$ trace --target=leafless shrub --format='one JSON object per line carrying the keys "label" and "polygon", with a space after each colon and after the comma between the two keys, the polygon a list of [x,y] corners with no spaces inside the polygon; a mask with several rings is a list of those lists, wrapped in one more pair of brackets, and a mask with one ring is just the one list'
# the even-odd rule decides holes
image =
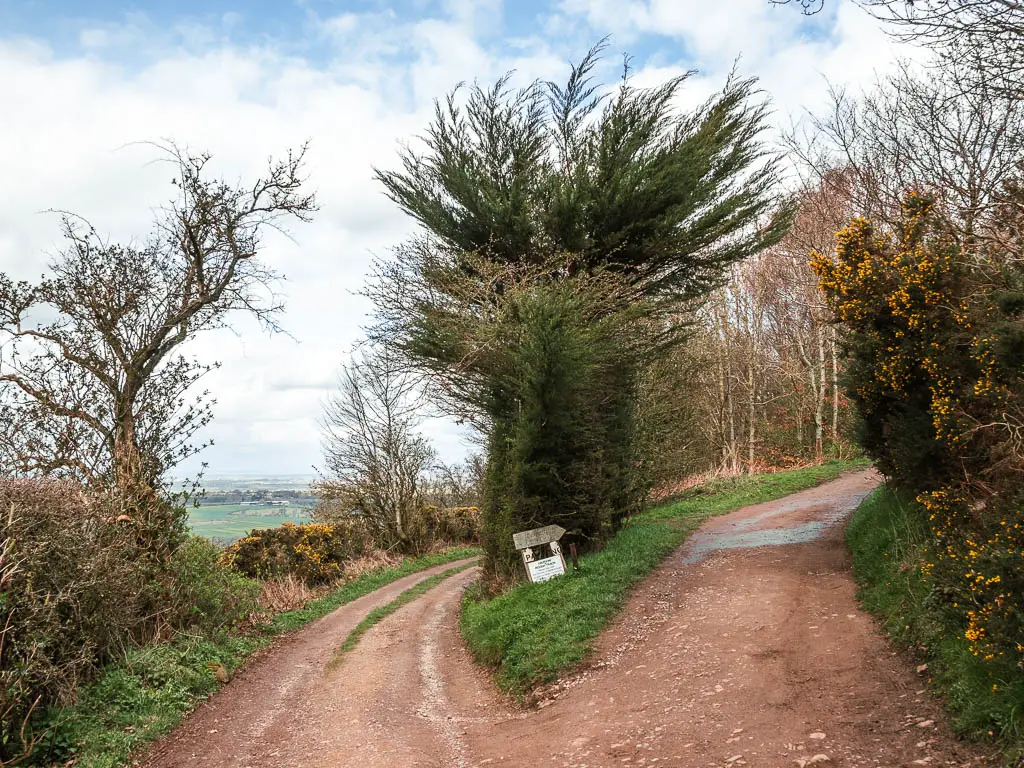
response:
{"label": "leafless shrub", "polygon": [[322,594],[323,590],[312,587],[293,573],[282,577],[271,578],[262,582],[258,602],[260,608],[269,613],[274,614],[301,608],[309,602]]}
{"label": "leafless shrub", "polygon": [[387,568],[399,565],[404,557],[396,553],[383,550],[376,550],[348,561],[343,567],[343,579],[347,581],[356,579],[363,575]]}

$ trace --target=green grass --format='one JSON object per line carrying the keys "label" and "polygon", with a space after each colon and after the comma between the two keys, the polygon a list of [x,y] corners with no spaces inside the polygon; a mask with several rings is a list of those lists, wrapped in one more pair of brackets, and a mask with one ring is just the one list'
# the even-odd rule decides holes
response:
{"label": "green grass", "polygon": [[422,595],[444,580],[474,565],[468,564],[447,570],[429,577],[404,591],[392,601],[371,611],[349,634],[336,654],[335,661],[340,661],[343,655],[354,648],[365,633],[382,620],[413,600]]}
{"label": "green grass", "polygon": [[402,577],[439,565],[480,555],[480,549],[472,547],[461,547],[434,554],[404,560],[399,566],[367,574],[349,583],[321,598],[313,601],[302,609],[278,614],[272,622],[272,630],[276,633],[295,630],[345,604],[365,595]]}
{"label": "green grass", "polygon": [[853,557],[854,574],[859,586],[858,596],[864,608],[878,617],[892,638],[927,662],[929,682],[934,692],[941,694],[953,715],[955,728],[965,736],[997,739],[1010,755],[1024,753],[1024,675],[1013,663],[986,662],[972,654],[963,633],[962,618],[944,609],[941,601],[933,599],[933,581],[920,571],[929,537],[920,507],[886,487],[876,490],[858,507],[847,529],[847,542]]}
{"label": "green grass", "polygon": [[216,664],[233,673],[257,650],[268,645],[276,636],[299,629],[339,607],[403,577],[441,564],[479,555],[479,549],[463,547],[436,554],[404,560],[400,565],[367,574],[346,584],[299,610],[279,614],[267,624],[247,634],[225,634],[212,638],[182,636],[171,642],[150,645],[128,651],[120,661],[106,666],[97,682],[83,689],[75,706],[52,714],[58,724],[50,747],[49,763],[62,763],[77,757],[76,768],[112,768],[126,764],[130,755],[173,728],[190,711],[220,686],[208,664]]}
{"label": "green grass", "polygon": [[236,504],[224,504],[206,505],[190,508],[188,524],[193,533],[218,542],[230,543],[246,536],[252,529],[278,527],[285,522],[302,523],[308,521],[312,507],[307,505],[259,506]]}
{"label": "green grass", "polygon": [[709,517],[759,502],[772,500],[835,478],[843,471],[867,466],[866,462],[836,462],[805,469],[718,481],[687,493],[675,501],[654,508],[632,518],[602,551],[580,558],[581,569],[545,583],[520,585],[490,601],[471,591],[464,600],[461,624],[463,636],[477,661],[497,669],[496,679],[502,690],[521,695],[537,685],[551,681],[580,664],[590,654],[594,640],[621,608],[631,587],[649,573]]}

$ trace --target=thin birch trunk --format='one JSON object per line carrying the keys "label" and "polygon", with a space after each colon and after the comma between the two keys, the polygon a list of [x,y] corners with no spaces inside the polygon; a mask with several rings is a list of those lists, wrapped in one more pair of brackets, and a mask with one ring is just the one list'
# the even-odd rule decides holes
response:
{"label": "thin birch trunk", "polygon": [[816,330],[818,353],[818,390],[816,394],[815,427],[815,449],[816,457],[820,460],[823,455],[824,411],[827,392],[825,384],[826,378],[826,362],[824,333],[820,324]]}
{"label": "thin birch trunk", "polygon": [[832,326],[830,338],[832,369],[832,386],[833,390],[832,405],[832,436],[834,441],[838,442],[839,398],[838,366],[837,355],[837,331],[835,326]]}

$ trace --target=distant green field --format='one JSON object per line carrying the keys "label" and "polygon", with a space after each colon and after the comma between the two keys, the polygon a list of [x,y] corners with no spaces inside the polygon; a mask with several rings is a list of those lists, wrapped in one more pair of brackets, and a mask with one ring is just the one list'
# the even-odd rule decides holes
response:
{"label": "distant green field", "polygon": [[311,510],[310,506],[295,505],[279,506],[254,506],[238,504],[218,504],[214,505],[202,505],[191,510],[189,516],[189,525],[193,532],[209,539],[223,543],[230,543],[244,537],[254,528],[267,528],[279,526],[284,522],[302,523],[308,521]]}

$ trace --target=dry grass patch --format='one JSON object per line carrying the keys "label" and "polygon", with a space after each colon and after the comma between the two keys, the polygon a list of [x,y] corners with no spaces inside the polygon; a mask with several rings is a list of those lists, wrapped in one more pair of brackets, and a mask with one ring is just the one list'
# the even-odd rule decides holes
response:
{"label": "dry grass patch", "polygon": [[272,578],[262,582],[258,601],[261,609],[271,615],[300,608],[307,603],[323,594],[325,589],[312,587],[293,574],[289,574],[283,577]]}

